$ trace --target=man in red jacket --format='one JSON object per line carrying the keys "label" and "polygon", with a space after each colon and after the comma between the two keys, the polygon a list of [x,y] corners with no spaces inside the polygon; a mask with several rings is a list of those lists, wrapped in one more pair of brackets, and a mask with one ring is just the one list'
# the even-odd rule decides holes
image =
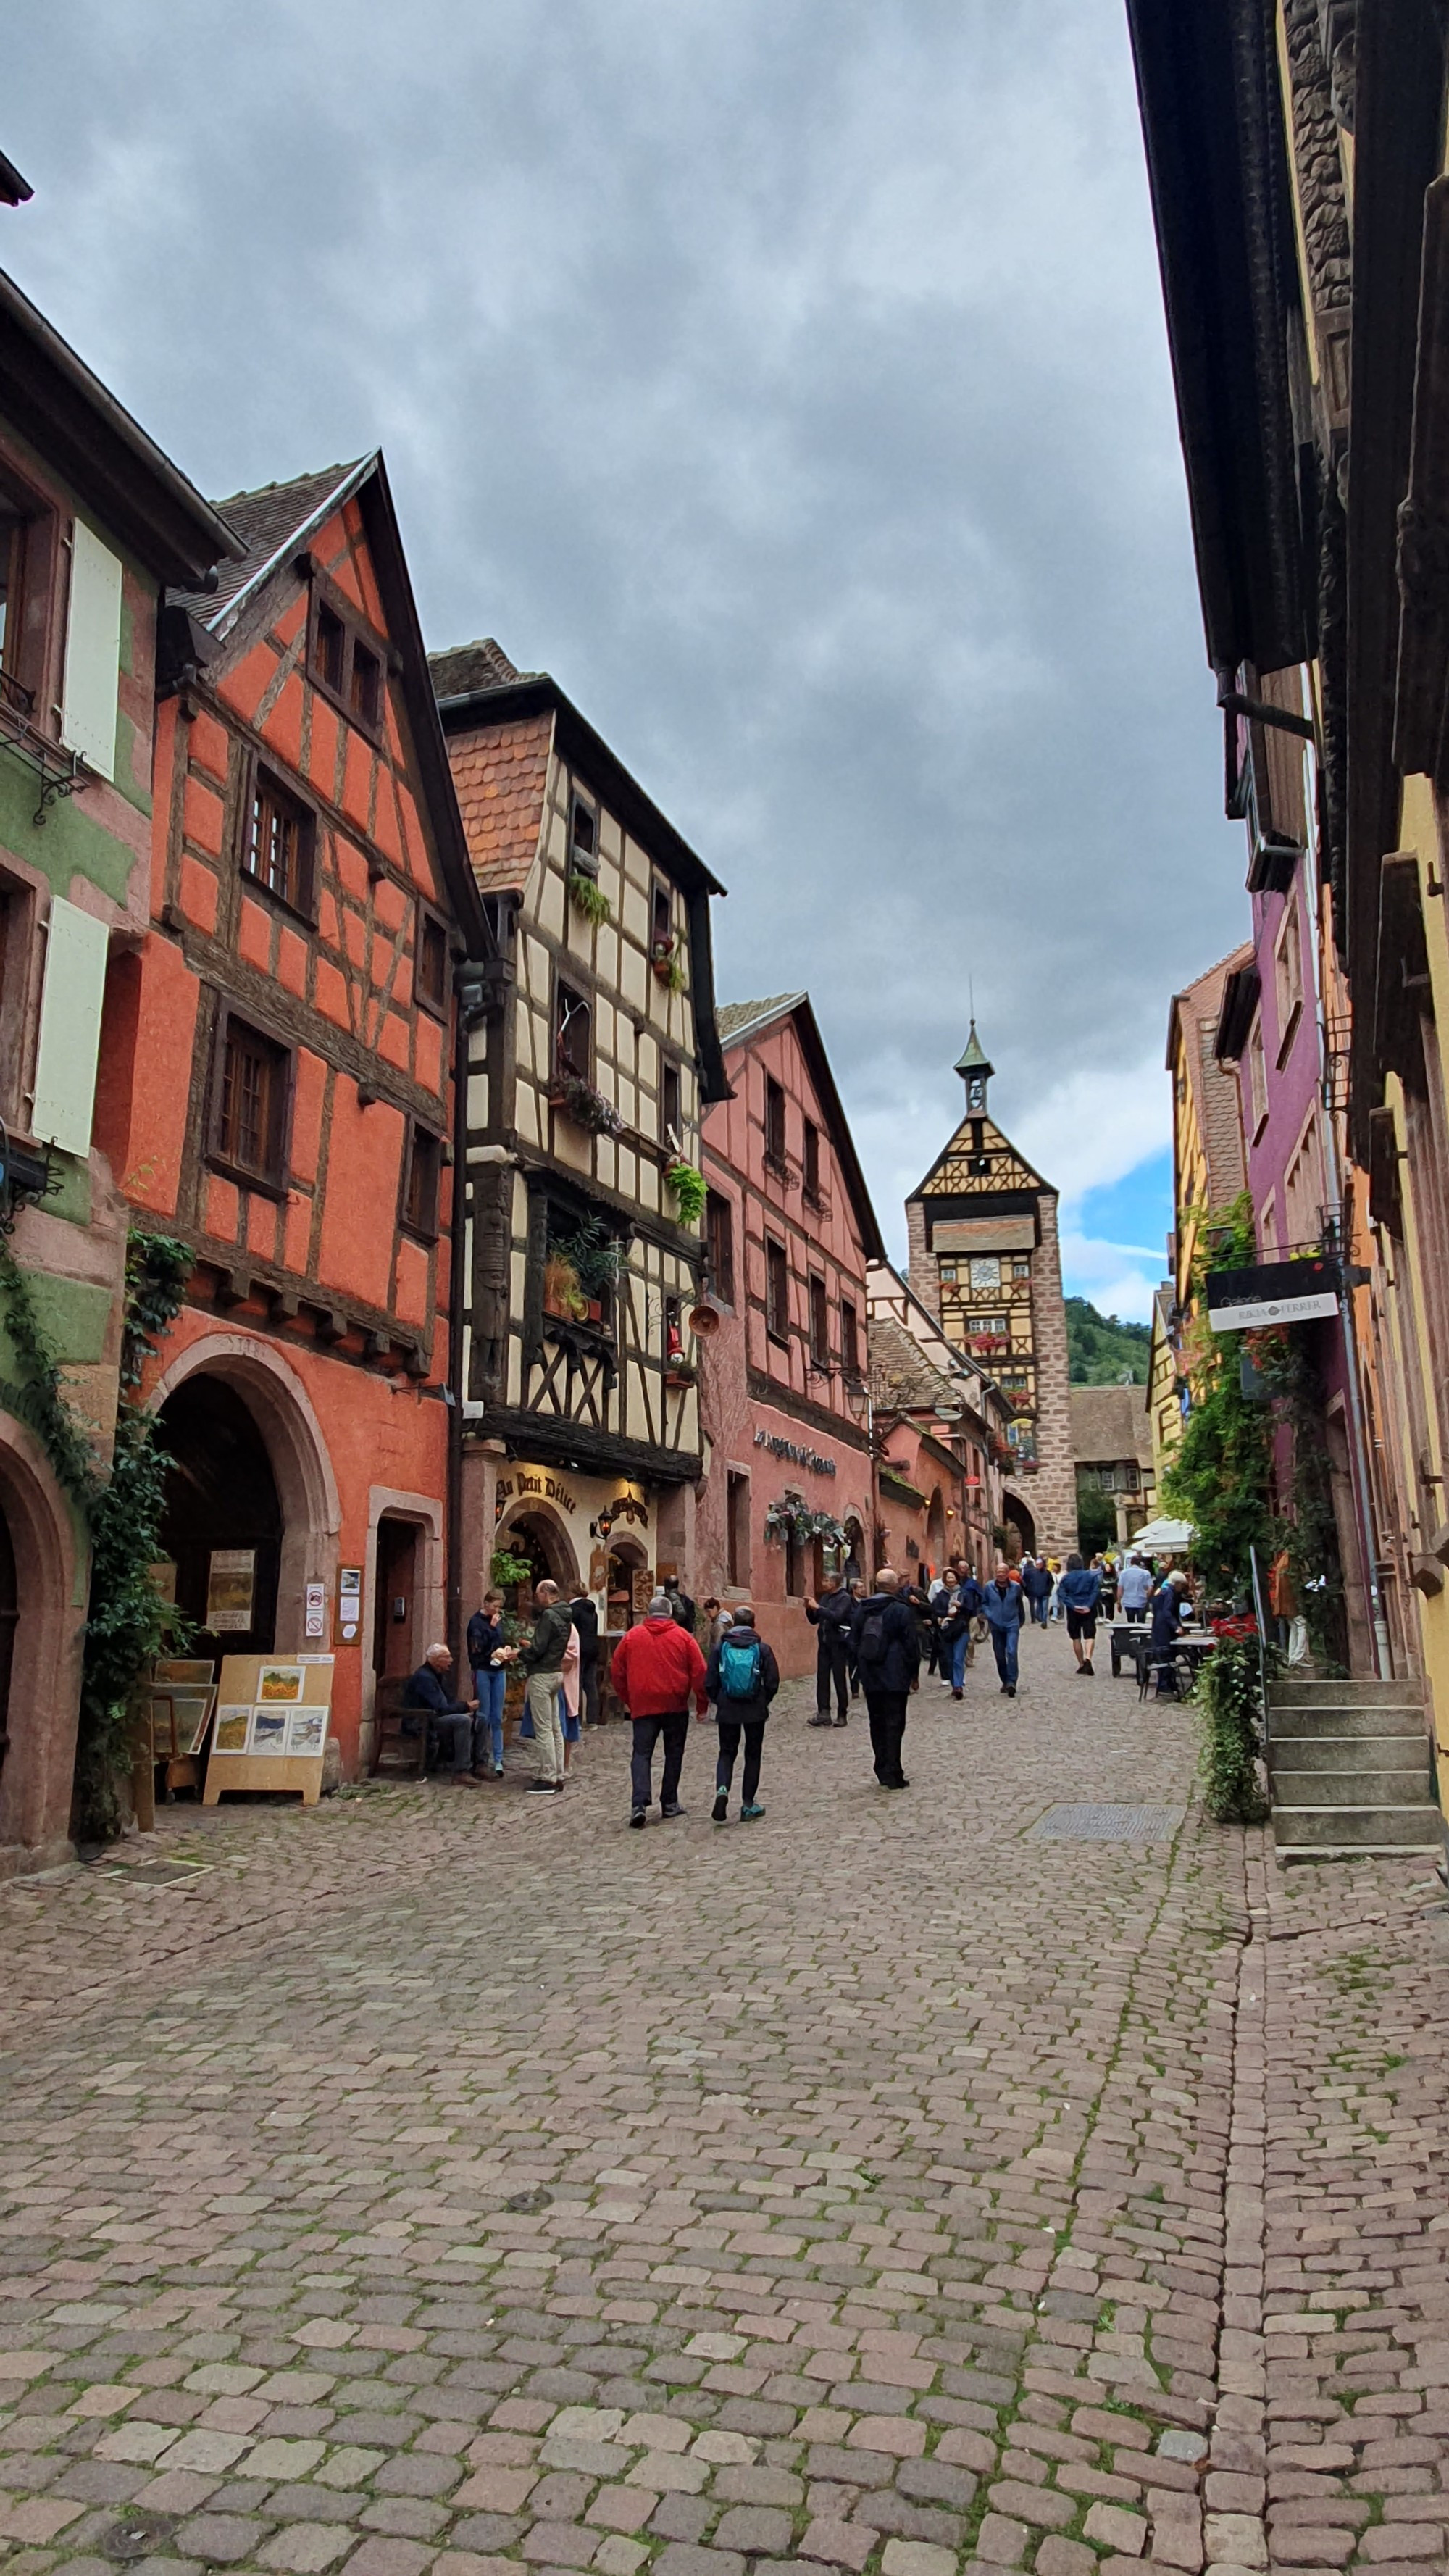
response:
{"label": "man in red jacket", "polygon": [[609,1677],[613,1689],[633,1722],[631,1828],[644,1827],[652,1797],[652,1760],[656,1742],[663,1733],[664,1758],[660,1805],[663,1818],[672,1819],[685,1813],[678,1801],[678,1787],[687,1736],[691,1693],[701,1718],[707,1710],[705,1661],[693,1634],[675,1621],[668,1597],[656,1593],[643,1622],[628,1630],[613,1653]]}

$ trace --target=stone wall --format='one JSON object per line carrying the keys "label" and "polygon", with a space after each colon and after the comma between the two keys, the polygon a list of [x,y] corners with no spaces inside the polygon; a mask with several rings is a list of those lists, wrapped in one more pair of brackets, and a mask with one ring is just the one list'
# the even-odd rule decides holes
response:
{"label": "stone wall", "polygon": [[1068,1353],[1057,1224],[1057,1195],[1044,1189],[1039,1199],[1041,1242],[1032,1262],[1033,1331],[1036,1356],[1038,1415],[1036,1430],[1038,1466],[1035,1476],[1022,1480],[1022,1489],[1035,1515],[1038,1546],[1050,1554],[1066,1554],[1077,1545],[1077,1500],[1070,1410]]}

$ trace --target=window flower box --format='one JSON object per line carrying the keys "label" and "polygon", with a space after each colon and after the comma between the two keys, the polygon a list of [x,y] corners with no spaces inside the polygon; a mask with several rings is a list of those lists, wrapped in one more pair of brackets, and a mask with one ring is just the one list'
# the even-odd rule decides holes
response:
{"label": "window flower box", "polygon": [[622,1134],[625,1123],[618,1109],[581,1076],[560,1071],[550,1081],[547,1095],[550,1105],[589,1131],[614,1136]]}

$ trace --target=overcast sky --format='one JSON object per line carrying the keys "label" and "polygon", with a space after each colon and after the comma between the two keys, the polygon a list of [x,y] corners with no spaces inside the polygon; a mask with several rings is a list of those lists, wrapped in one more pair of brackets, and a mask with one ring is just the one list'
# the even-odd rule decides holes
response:
{"label": "overcast sky", "polygon": [[427,0],[201,0],[178,19],[171,0],[48,0],[8,24],[4,146],[37,189],[33,205],[0,218],[0,259],[194,479],[214,497],[384,446],[430,644],[494,633],[520,666],[549,668],[731,890],[715,921],[722,998],[810,987],[889,1241],[903,1243],[900,1203],[955,1125],[971,985],[1001,1117],[1062,1192],[1069,1286],[1138,1314],[1163,1261],[1167,998],[1244,934],[1242,833],[1221,819],[1221,745],[1199,620],[1122,0]]}

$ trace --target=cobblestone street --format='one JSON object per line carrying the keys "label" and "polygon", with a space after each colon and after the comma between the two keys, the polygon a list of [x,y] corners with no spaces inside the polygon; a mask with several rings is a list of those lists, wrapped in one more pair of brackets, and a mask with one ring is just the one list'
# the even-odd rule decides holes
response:
{"label": "cobblestone street", "polygon": [[[1279,1874],[1258,1837],[1206,1826],[1192,1802],[1189,1724],[1104,1675],[1083,1691],[1060,1629],[1025,1639],[1024,1693],[1009,1711],[978,1664],[960,1708],[927,1680],[907,1728],[908,1797],[876,1791],[864,1731],[807,1732],[808,1690],[789,1688],[768,1731],[762,1825],[710,1824],[713,1730],[693,1732],[680,1823],[628,1833],[625,1728],[592,1738],[564,1801],[524,1801],[521,1771],[499,1790],[380,1788],[312,1811],[173,1809],[148,1852],[0,1892],[8,1961],[0,2527],[15,2571],[254,2567],[306,2576],[497,2576],[522,2564],[619,2576],[739,2576],[789,2560],[886,2576],[946,2576],[966,2561],[1073,2576],[1146,2557],[1169,2569],[1439,2565],[1449,2524],[1449,2221],[1440,1994],[1449,1944],[1421,1863]],[[1153,1842],[1041,1838],[1031,1828],[1054,1805],[1162,1807]]]}

